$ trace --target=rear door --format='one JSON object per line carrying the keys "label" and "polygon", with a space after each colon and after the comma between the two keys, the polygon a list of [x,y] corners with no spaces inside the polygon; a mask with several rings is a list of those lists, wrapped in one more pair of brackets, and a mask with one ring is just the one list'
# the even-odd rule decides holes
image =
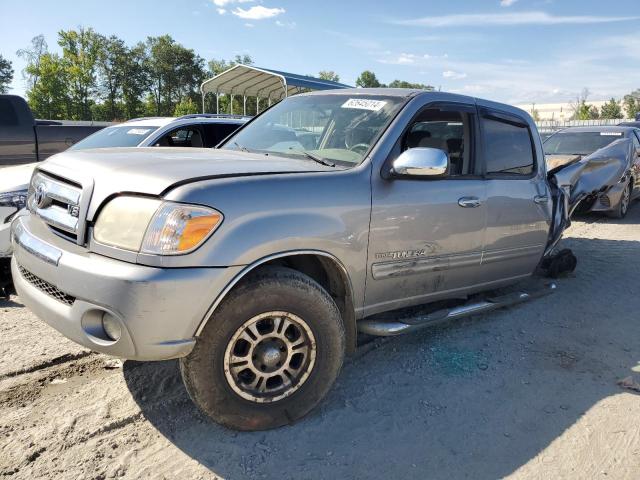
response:
{"label": "rear door", "polygon": [[379,171],[372,174],[372,206],[365,306],[365,314],[371,314],[389,309],[418,304],[439,298],[454,296],[481,282],[480,267],[487,211],[485,182],[476,169],[477,118],[475,104],[426,104],[415,116],[397,142],[383,170],[405,149],[420,147],[437,148],[446,151],[450,161],[448,176],[433,178],[385,178]]}
{"label": "rear door", "polygon": [[548,237],[551,216],[552,202],[546,177],[544,158],[534,125],[515,114],[479,106],[482,153],[482,166],[486,180],[487,196],[487,224],[482,262],[483,277],[490,281],[507,280],[529,275],[534,271],[543,254]]}

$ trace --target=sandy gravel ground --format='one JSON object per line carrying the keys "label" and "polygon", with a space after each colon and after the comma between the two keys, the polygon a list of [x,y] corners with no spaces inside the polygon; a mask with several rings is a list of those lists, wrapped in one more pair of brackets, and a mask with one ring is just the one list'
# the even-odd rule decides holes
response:
{"label": "sandy gravel ground", "polygon": [[180,478],[277,479],[382,478],[422,479],[565,478],[640,478],[640,395],[617,384],[621,378],[640,383],[640,204],[636,204],[625,221],[588,217],[574,223],[562,244],[573,249],[580,260],[576,274],[559,281],[558,293],[524,305],[405,336],[368,344],[347,362],[337,384],[322,406],[296,425],[265,433],[235,433],[208,422],[191,404],[179,378],[176,362],[150,363],[120,362],[89,352],[68,341],[29,314],[17,297],[0,304],[0,477],[27,479]]}

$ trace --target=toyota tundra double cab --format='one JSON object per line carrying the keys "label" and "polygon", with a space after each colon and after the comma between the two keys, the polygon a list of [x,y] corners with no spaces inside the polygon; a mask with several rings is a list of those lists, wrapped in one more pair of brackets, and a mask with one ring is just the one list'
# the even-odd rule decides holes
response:
{"label": "toyota tundra double cab", "polygon": [[376,335],[392,335],[415,329],[422,322],[490,309],[500,301],[466,305],[405,322],[378,314],[405,307],[465,297],[529,278],[556,243],[566,223],[568,199],[562,200],[563,187],[547,180],[543,150],[534,122],[526,112],[506,105],[453,94],[399,89],[348,89],[297,95],[283,100],[248,123],[215,150],[141,148],[64,152],[36,167],[27,199],[28,212],[12,221],[13,248],[12,273],[21,301],[57,331],[90,349],[126,359],[157,360],[179,358],[183,380],[192,399],[210,418],[231,428],[249,430],[278,427],[301,418],[322,400],[338,375],[345,355],[355,350],[358,331]]}

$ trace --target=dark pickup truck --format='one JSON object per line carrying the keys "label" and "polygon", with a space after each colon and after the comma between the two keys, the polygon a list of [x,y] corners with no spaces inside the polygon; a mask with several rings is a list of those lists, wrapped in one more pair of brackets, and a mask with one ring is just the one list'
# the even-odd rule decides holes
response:
{"label": "dark pickup truck", "polygon": [[70,146],[89,135],[109,125],[107,122],[80,122],[45,120],[36,120],[25,100],[19,96],[11,95],[0,95],[0,166],[25,164],[44,160],[50,156],[65,150]]}

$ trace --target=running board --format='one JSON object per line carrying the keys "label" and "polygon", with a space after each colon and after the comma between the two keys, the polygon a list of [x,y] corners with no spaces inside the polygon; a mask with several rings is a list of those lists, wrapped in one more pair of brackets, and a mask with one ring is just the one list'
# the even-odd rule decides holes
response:
{"label": "running board", "polygon": [[409,318],[405,318],[401,320],[381,319],[362,320],[358,322],[358,332],[376,336],[393,336],[413,332],[422,328],[442,322],[466,317],[477,314],[486,313],[498,309],[525,302],[532,299],[541,297],[554,292],[557,287],[555,283],[550,283],[537,288],[526,291],[519,291],[459,306]]}

